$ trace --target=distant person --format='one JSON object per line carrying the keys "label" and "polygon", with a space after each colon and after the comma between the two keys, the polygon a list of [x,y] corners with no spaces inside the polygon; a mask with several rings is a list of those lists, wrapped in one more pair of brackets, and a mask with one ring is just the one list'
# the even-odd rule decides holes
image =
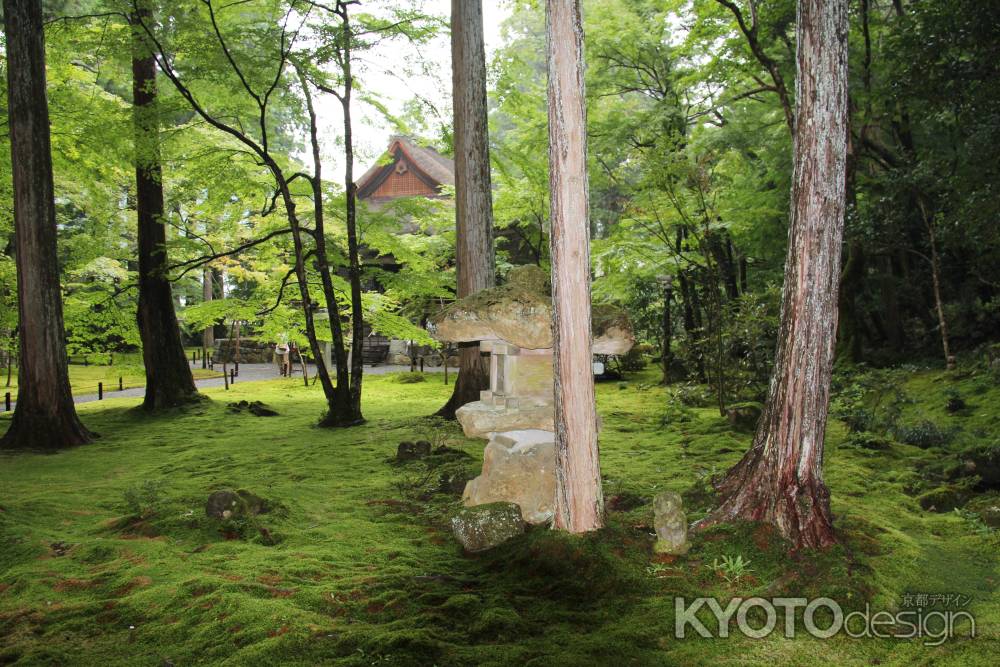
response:
{"label": "distant person", "polygon": [[284,377],[290,375],[290,364],[291,348],[288,343],[280,343],[275,346],[274,354],[276,363],[278,364],[280,376]]}

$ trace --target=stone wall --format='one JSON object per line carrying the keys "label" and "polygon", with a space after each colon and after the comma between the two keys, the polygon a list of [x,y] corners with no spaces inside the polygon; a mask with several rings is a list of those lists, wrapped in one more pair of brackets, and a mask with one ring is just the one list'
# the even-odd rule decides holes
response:
{"label": "stone wall", "polygon": [[[249,339],[240,339],[239,344],[240,363],[274,363],[274,348],[272,344]],[[235,339],[217,339],[213,353],[213,359],[215,363],[235,363]],[[292,362],[297,362],[298,358],[296,354]]]}

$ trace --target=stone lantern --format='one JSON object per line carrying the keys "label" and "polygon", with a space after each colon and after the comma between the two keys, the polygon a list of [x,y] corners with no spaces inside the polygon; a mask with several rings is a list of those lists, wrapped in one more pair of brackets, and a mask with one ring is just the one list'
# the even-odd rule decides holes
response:
{"label": "stone lantern", "polygon": [[[481,351],[490,352],[490,389],[481,392],[480,400],[458,408],[456,416],[467,436],[488,438],[482,474],[467,484],[463,497],[466,506],[505,501],[518,503],[527,522],[536,524],[547,523],[552,517],[554,508],[555,476],[552,310],[547,274],[534,265],[513,268],[506,285],[478,292],[447,307],[435,318],[436,338],[452,342],[479,342]],[[593,354],[625,354],[634,344],[630,323],[622,311],[610,306],[599,306],[592,309]]]}

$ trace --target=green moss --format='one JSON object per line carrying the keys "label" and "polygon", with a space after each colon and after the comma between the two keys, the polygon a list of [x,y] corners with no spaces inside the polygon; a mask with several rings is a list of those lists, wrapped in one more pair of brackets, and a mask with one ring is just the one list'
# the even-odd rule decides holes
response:
{"label": "green moss", "polygon": [[[207,390],[212,400],[171,416],[148,416],[131,409],[141,399],[119,399],[81,406],[82,418],[103,436],[93,444],[54,455],[0,453],[0,662],[39,665],[279,664],[284,665],[874,664],[993,665],[1000,617],[996,534],[963,514],[926,512],[908,489],[922,493],[953,482],[927,481],[917,463],[962,453],[971,442],[995,439],[1000,422],[1000,386],[973,391],[977,376],[950,380],[934,372],[900,372],[898,379],[915,402],[905,405],[901,424],[928,418],[943,428],[962,428],[945,449],[924,450],[894,441],[888,450],[870,450],[848,443],[845,426],[832,421],[826,442],[826,475],[842,545],[821,553],[790,554],[785,543],[768,529],[744,523],[693,534],[691,552],[670,562],[654,562],[651,499],[661,489],[682,492],[689,520],[702,518],[714,501],[710,480],[740,458],[752,434],[735,431],[713,406],[683,408],[683,418],[663,420],[665,406],[677,402],[652,370],[632,376],[628,390],[599,384],[602,468],[609,508],[607,529],[577,537],[538,528],[489,552],[465,557],[447,529],[447,520],[461,505],[453,489],[444,493],[440,476],[477,470],[485,442],[463,438],[458,425],[425,418],[446,400],[452,388],[436,381],[404,386],[385,376],[365,378],[365,425],[340,431],[314,427],[323,406],[320,390],[289,379]],[[827,595],[850,607],[896,608],[907,591],[967,594],[981,637],[933,648],[907,641],[797,638],[674,640],[674,596]],[[211,490],[249,489],[284,508],[257,518],[282,541],[268,546],[255,535],[229,535],[203,513]],[[161,482],[149,516],[134,518],[123,494],[150,479]],[[432,441],[434,455],[404,465],[389,465],[401,440]],[[263,399],[280,417],[251,420],[226,412],[226,402]],[[749,572],[732,583],[719,575],[712,562],[727,556],[749,560]],[[970,400],[965,416],[947,414],[944,390],[951,383]],[[973,493],[965,511],[977,514],[997,505],[996,495]]]}
{"label": "green moss", "polygon": [[438,323],[453,316],[462,317],[464,313],[481,314],[485,313],[493,306],[503,303],[513,303],[520,304],[527,309],[545,310],[551,308],[551,297],[547,294],[536,291],[533,286],[516,283],[507,283],[500,286],[479,291],[471,295],[458,300],[446,306],[432,317],[432,322]]}
{"label": "green moss", "polygon": [[506,277],[506,284],[511,286],[520,288],[541,294],[551,295],[551,277],[549,273],[540,267],[535,265],[521,265],[511,268]]}
{"label": "green moss", "polygon": [[[439,323],[451,317],[465,318],[466,314],[485,315],[493,306],[506,303],[517,304],[532,312],[545,312],[551,309],[551,285],[549,275],[537,266],[532,265],[516,266],[509,272],[507,282],[494,288],[482,290],[449,304],[432,317],[432,322]],[[612,304],[595,304],[592,308],[592,331],[595,337],[604,336],[612,327],[631,332],[631,324],[625,311],[619,307]]]}
{"label": "green moss", "polygon": [[402,372],[393,375],[396,382],[400,384],[412,384],[426,381],[426,377],[423,373],[417,372]]}
{"label": "green moss", "polygon": [[970,495],[967,489],[951,485],[936,488],[922,494],[917,499],[922,508],[929,511],[942,512],[949,512],[964,505]]}

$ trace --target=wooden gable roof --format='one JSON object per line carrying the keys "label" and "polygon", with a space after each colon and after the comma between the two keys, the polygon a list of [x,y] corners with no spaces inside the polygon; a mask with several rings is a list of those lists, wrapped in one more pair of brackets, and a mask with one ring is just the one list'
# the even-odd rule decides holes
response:
{"label": "wooden gable roof", "polygon": [[386,152],[389,160],[381,160],[366,171],[357,182],[359,200],[385,201],[405,196],[420,196],[433,197],[439,195],[441,187],[445,185],[454,185],[454,161],[430,148],[421,147],[408,138],[394,135]]}

